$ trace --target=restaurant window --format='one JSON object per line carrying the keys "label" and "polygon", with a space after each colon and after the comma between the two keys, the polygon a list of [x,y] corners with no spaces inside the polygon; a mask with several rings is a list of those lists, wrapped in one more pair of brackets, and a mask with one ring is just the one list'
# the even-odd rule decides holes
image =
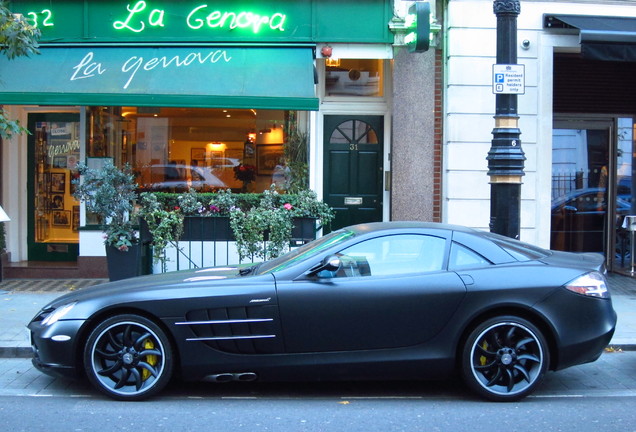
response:
{"label": "restaurant window", "polygon": [[274,184],[281,193],[307,187],[307,157],[306,112],[279,110],[178,108],[153,107],[89,107],[88,158],[112,158],[116,165],[130,164],[134,172],[140,191],[181,192],[192,188],[200,192],[212,192],[229,188],[234,192],[262,192]]}
{"label": "restaurant window", "polygon": [[384,61],[379,59],[327,59],[325,62],[326,67],[325,96],[351,96],[374,97],[384,97]]}
{"label": "restaurant window", "polygon": [[73,197],[75,180],[80,177],[76,168],[80,154],[80,128],[79,115],[72,113],[53,114],[47,113],[31,114],[36,117],[30,137],[34,143],[35,164],[33,213],[34,227],[34,256],[41,260],[47,253],[58,252],[63,255],[69,251],[68,244],[79,243],[79,203]]}

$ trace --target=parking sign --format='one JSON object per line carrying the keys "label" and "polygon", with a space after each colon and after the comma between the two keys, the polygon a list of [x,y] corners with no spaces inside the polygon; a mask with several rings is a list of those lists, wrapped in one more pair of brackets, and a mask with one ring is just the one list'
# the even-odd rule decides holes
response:
{"label": "parking sign", "polygon": [[493,67],[493,93],[498,94],[525,94],[525,65],[495,64]]}

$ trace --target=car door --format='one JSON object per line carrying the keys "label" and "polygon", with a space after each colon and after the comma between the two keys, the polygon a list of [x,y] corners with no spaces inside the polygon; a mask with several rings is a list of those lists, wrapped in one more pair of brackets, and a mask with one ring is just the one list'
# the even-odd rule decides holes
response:
{"label": "car door", "polygon": [[465,294],[465,286],[456,274],[444,270],[448,242],[446,238],[424,235],[399,235],[381,237],[361,242],[338,253],[342,266],[338,272],[276,283],[286,351],[294,353],[381,349],[411,346],[424,342],[434,336],[445,326]]}

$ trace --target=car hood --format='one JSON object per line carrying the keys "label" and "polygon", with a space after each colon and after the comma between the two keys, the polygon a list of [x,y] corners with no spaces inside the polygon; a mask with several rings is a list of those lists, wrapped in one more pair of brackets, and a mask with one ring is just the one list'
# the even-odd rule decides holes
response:
{"label": "car hood", "polygon": [[174,295],[176,287],[184,293],[189,292],[192,296],[192,290],[205,290],[209,292],[211,287],[219,287],[231,285],[239,285],[236,281],[241,281],[240,285],[245,285],[244,279],[252,276],[241,276],[239,271],[242,266],[225,266],[200,269],[179,271],[138,277],[100,284],[61,296],[46,305],[43,309],[51,309],[74,302],[81,303],[91,303],[102,307],[109,303],[118,303],[146,298],[158,298],[163,296],[160,292],[169,291]]}

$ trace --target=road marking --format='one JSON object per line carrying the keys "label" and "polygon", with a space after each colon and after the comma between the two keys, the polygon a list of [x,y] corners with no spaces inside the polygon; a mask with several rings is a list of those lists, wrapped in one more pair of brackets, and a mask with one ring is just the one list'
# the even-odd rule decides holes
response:
{"label": "road marking", "polygon": [[[381,400],[386,399],[424,399],[424,396],[403,396],[396,395],[392,396],[360,396],[342,397],[339,399],[348,400],[372,400],[377,399]],[[449,396],[439,396],[439,398],[446,398]]]}
{"label": "road marking", "polygon": [[[256,396],[209,395],[177,394],[158,395],[155,399],[188,400],[289,400],[334,400],[339,401],[348,400],[352,401],[413,400],[463,400],[468,394],[461,393],[446,395],[402,395],[366,396],[362,395],[352,396],[335,396],[315,394],[307,395],[270,395],[266,393]],[[636,389],[619,389],[611,390],[591,389],[569,393],[550,393],[529,395],[526,399],[531,400],[601,398],[636,398]],[[66,394],[61,390],[53,393],[25,393],[24,389],[0,389],[0,397],[60,398],[92,399],[95,395],[78,393]],[[480,401],[477,397],[473,399]]]}
{"label": "road marking", "polygon": [[605,390],[597,389],[592,389],[578,393],[569,393],[539,394],[529,395],[528,398],[538,399],[543,398],[547,399],[552,398],[570,398],[611,397],[636,397],[636,390],[628,389]]}

